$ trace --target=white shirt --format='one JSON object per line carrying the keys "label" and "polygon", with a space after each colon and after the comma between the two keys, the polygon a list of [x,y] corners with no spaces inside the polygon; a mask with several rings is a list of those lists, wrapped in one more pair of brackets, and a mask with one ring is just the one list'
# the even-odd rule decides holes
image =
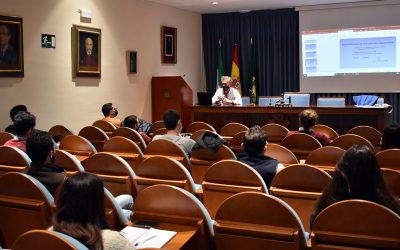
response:
{"label": "white shirt", "polygon": [[[242,105],[242,99],[240,94],[238,90],[236,89],[231,87],[226,97],[228,99],[234,102],[234,104],[238,105]],[[212,103],[215,104],[220,104],[219,98],[217,97],[221,96],[225,96],[223,89],[224,88],[218,88],[212,98]]]}

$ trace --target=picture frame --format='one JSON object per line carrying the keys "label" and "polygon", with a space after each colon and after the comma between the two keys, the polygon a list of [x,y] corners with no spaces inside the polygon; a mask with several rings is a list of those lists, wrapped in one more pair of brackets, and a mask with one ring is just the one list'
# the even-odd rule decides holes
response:
{"label": "picture frame", "polygon": [[19,17],[13,16],[4,16],[0,15],[0,77],[24,77],[24,67],[23,44],[23,19]]}
{"label": "picture frame", "polygon": [[164,64],[176,64],[177,62],[177,29],[172,27],[162,26],[161,29],[161,62]]}
{"label": "picture frame", "polygon": [[127,51],[127,65],[128,73],[132,73],[135,74],[137,73],[137,52],[135,51]]}
{"label": "picture frame", "polygon": [[72,40],[71,44],[72,58],[72,68],[74,77],[101,77],[101,29],[83,26],[73,25],[71,32],[71,36]]}

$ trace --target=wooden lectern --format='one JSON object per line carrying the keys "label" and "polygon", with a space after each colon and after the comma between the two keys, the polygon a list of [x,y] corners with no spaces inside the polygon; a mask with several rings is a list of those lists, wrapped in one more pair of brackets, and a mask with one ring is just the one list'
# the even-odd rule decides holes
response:
{"label": "wooden lectern", "polygon": [[181,118],[182,124],[185,128],[190,124],[190,120],[191,116],[190,109],[193,104],[193,92],[191,88],[181,76],[166,76],[162,77],[153,77],[152,80],[152,122],[163,119],[164,112],[168,109],[174,109],[181,114]]}

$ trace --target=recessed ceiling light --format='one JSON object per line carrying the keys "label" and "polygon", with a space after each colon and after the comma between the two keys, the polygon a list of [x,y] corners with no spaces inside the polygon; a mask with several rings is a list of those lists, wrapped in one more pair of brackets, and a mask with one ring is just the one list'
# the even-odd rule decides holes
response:
{"label": "recessed ceiling light", "polygon": [[216,1],[211,3],[214,5],[218,5],[220,3]]}

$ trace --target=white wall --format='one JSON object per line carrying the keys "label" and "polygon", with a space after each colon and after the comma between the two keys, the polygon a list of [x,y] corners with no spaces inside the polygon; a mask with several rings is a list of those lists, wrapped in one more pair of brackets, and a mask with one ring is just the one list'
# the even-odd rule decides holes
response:
{"label": "white wall", "polygon": [[[101,117],[101,107],[103,103],[112,102],[119,110],[119,117],[123,118],[128,115],[135,114],[151,122],[151,76],[185,75],[184,79],[190,84],[194,93],[201,89],[201,15],[141,0],[82,0],[1,0],[1,15],[15,15],[23,18],[23,25],[25,74],[24,78],[0,78],[0,131],[10,124],[9,109],[16,104],[25,104],[37,118],[37,128],[45,130],[56,124],[65,124],[76,133],[83,127],[90,124]],[[71,28],[73,24],[98,28],[102,29],[102,57],[101,78],[72,78],[71,59]],[[160,46],[160,26],[177,27],[177,64],[166,65],[161,63]],[[126,50],[136,50],[138,58],[138,74],[127,74],[126,57]],[[41,33],[56,35],[56,49],[41,49]],[[78,9],[82,8],[89,9],[94,14],[91,23],[81,23]]]}

